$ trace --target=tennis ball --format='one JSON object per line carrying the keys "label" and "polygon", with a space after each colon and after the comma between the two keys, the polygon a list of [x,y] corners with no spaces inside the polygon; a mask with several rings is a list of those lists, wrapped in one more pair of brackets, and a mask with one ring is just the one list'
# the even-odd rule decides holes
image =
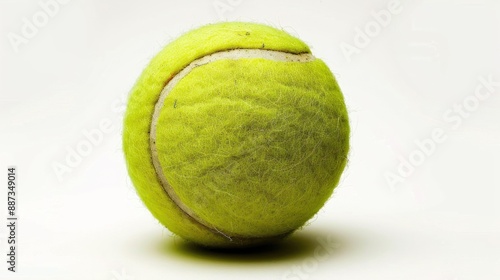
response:
{"label": "tennis ball", "polygon": [[265,25],[250,23],[227,22],[205,26],[187,33],[165,47],[148,65],[131,91],[124,122],[123,143],[128,171],[139,196],[154,216],[172,232],[194,243],[214,247],[233,247],[250,246],[279,239],[289,235],[316,214],[331,195],[346,164],[349,145],[349,128],[348,117],[342,94],[334,77],[323,61],[314,57],[306,44],[283,31]]}

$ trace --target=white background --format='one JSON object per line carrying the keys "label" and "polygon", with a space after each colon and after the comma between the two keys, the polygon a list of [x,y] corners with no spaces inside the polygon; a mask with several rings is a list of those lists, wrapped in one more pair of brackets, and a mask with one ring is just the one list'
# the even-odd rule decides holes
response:
{"label": "white background", "polygon": [[[321,1],[217,0],[181,1],[67,0],[48,15],[42,6],[50,0],[0,0],[0,181],[6,182],[7,165],[17,165],[19,177],[18,273],[6,271],[7,227],[0,226],[0,279],[103,279],[107,280],[204,279],[403,279],[449,280],[500,279],[500,86],[492,87],[489,96],[480,100],[473,96],[482,78],[500,81],[500,3],[495,0],[430,0],[401,1],[401,10],[382,26],[375,22],[374,15],[386,9],[390,0]],[[351,118],[352,130],[350,163],[334,196],[307,227],[274,249],[245,252],[212,252],[191,247],[159,225],[140,202],[128,178],[121,147],[122,117],[127,94],[145,65],[165,45],[189,29],[221,20],[255,21],[279,27],[302,39],[311,46],[313,53],[330,66],[344,92]],[[67,162],[71,152],[88,144],[85,132],[95,132],[103,122],[112,125],[79,161]],[[6,183],[0,183],[0,222],[6,218]],[[400,173],[397,168],[413,154],[414,172]],[[435,129],[441,130],[446,141],[428,143]],[[418,141],[436,146],[426,155],[419,151]],[[369,41],[361,42],[358,29],[370,31]],[[392,185],[386,178],[390,173],[402,179]],[[348,45],[359,49],[351,55],[342,50]],[[467,108],[461,116],[454,111],[465,102]],[[60,174],[53,168],[65,164],[68,172]],[[27,33],[25,26],[34,22],[39,26]],[[332,243],[327,251],[324,242]]]}

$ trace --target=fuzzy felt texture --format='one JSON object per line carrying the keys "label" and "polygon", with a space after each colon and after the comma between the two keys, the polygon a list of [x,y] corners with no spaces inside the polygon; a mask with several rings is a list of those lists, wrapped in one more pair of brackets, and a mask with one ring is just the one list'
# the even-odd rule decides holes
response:
{"label": "fuzzy felt texture", "polygon": [[311,52],[304,43],[282,31],[265,25],[245,23],[221,23],[203,27],[187,33],[164,48],[148,65],[132,90],[124,122],[123,144],[129,173],[140,197],[155,217],[171,231],[188,240],[207,246],[225,247],[252,245],[286,235],[303,224],[316,213],[330,196],[339,179],[346,162],[349,145],[349,127],[347,113],[341,92],[333,76],[326,65],[319,59],[309,62],[281,62],[259,59],[222,60],[198,67],[181,80],[167,97],[158,121],[156,144],[163,172],[180,199],[201,218],[224,235],[199,224],[179,209],[166,193],[157,177],[152,161],[149,134],[155,105],[163,88],[175,75],[194,60],[216,52],[233,49],[265,49],[298,54]]}

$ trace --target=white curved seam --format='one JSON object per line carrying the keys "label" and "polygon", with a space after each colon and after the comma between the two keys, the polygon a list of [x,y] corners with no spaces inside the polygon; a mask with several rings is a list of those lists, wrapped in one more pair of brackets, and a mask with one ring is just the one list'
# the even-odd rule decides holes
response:
{"label": "white curved seam", "polygon": [[219,230],[214,226],[206,222],[200,218],[188,207],[184,204],[175,192],[163,173],[158,156],[158,152],[156,146],[156,133],[158,120],[166,98],[176,85],[186,76],[197,67],[221,60],[228,60],[249,59],[258,58],[281,62],[299,62],[303,63],[315,60],[315,58],[311,53],[293,54],[284,52],[258,49],[235,49],[215,53],[202,57],[192,62],[173,77],[166,85],[162,91],[156,104],[152,118],[150,133],[150,143],[152,160],[157,175],[163,188],[172,201],[185,213],[198,223],[212,231],[232,240],[230,235]]}

